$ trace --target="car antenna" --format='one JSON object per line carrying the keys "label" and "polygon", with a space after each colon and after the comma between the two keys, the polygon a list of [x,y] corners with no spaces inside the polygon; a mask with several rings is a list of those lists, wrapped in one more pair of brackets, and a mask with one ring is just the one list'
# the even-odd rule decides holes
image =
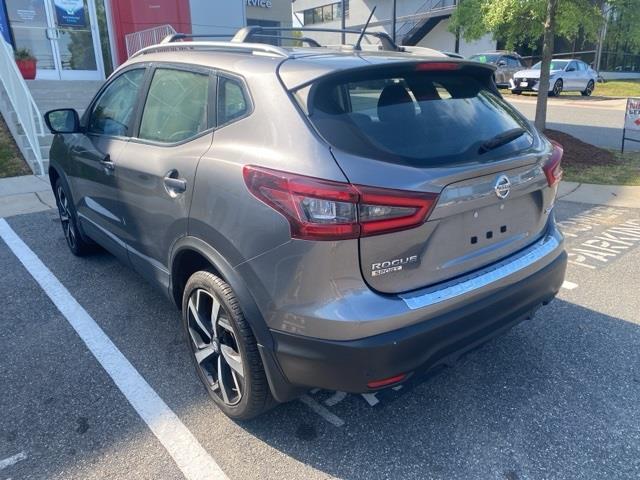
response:
{"label": "car antenna", "polygon": [[377,7],[375,6],[374,6],[364,26],[363,27],[356,43],[354,46],[354,50],[361,50],[361,48],[360,44],[366,32],[367,27],[368,27],[374,13]]}

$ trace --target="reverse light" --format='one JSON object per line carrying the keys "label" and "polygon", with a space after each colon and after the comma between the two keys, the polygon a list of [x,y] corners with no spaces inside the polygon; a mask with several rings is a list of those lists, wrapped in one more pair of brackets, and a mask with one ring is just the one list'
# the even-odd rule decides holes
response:
{"label": "reverse light", "polygon": [[561,163],[563,155],[563,147],[558,143],[554,141],[551,141],[553,148],[552,154],[547,162],[543,167],[544,172],[550,187],[555,185],[562,179],[563,173]]}
{"label": "reverse light", "polygon": [[438,194],[396,190],[357,185],[320,179],[254,166],[244,166],[243,173],[245,182],[249,190],[253,195],[285,216],[290,224],[292,238],[312,240],[328,240],[351,239],[413,228],[424,223],[436,203]]}

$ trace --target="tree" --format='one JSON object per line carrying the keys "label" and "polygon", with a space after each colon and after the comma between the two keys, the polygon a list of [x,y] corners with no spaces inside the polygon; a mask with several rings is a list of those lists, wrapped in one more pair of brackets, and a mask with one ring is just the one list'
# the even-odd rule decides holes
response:
{"label": "tree", "polygon": [[548,0],[547,11],[544,27],[543,52],[541,63],[540,79],[538,95],[536,106],[535,120],[535,124],[538,129],[544,130],[546,126],[547,103],[550,77],[550,67],[553,51],[556,17],[559,0]]}
{"label": "tree", "polygon": [[[507,48],[513,49],[517,45],[527,45],[532,46],[544,36],[540,84],[536,112],[536,127],[544,129],[546,121],[546,106],[549,81],[549,69],[553,51],[554,36],[558,35],[573,40],[580,34],[587,40],[596,40],[603,19],[601,6],[604,0],[564,0],[560,2],[556,0],[465,0],[460,2],[452,17],[449,28],[453,32],[458,31],[468,41],[477,40],[488,33],[505,42]],[[632,2],[637,3],[637,0],[617,0]]]}

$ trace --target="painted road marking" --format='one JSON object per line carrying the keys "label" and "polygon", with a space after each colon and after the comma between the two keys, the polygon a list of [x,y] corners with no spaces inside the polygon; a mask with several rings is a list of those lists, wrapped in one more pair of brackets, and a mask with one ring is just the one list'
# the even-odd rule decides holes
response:
{"label": "painted road marking", "polygon": [[361,395],[367,402],[370,406],[374,406],[379,403],[379,401],[376,397],[376,393],[364,393],[366,394],[361,394]]}
{"label": "painted road marking", "polygon": [[324,401],[325,405],[330,406],[335,406],[347,397],[347,393],[346,392],[336,391],[333,395]]}
{"label": "painted road marking", "polygon": [[26,459],[27,459],[27,455],[24,451],[0,461],[0,470],[6,469],[7,468],[17,463]]}
{"label": "painted road marking", "polygon": [[324,419],[328,422],[337,427],[342,427],[346,423],[341,418],[336,415],[332,413],[322,405],[307,395],[303,395],[299,400]]}
{"label": "painted road marking", "polygon": [[578,287],[578,285],[572,282],[568,281],[564,281],[562,285],[562,288],[569,290],[572,290]]}
{"label": "painted road marking", "polygon": [[5,220],[0,217],[0,236],[66,319],[132,406],[171,456],[187,479],[228,479],[223,471],[193,435],[139,373],[98,325],[95,321],[36,255],[13,230]]}

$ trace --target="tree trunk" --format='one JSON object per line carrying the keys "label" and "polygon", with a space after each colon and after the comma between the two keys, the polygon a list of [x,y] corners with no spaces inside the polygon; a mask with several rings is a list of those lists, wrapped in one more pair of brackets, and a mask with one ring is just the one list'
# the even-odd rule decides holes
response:
{"label": "tree trunk", "polygon": [[558,0],[548,0],[547,11],[544,34],[542,59],[541,62],[540,81],[536,108],[535,125],[542,132],[546,126],[547,101],[549,88],[550,66],[553,54],[554,44],[555,20],[558,4]]}

